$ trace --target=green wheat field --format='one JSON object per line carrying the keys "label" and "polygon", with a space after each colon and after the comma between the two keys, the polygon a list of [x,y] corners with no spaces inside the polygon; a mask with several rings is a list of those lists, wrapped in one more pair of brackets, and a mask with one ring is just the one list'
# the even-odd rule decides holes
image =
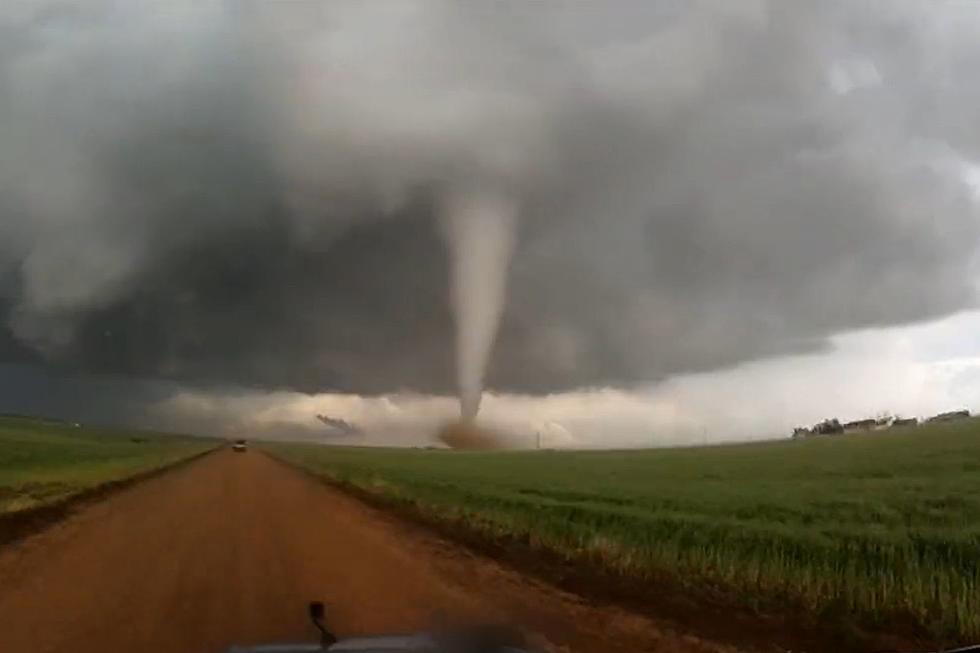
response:
{"label": "green wheat field", "polygon": [[61,422],[25,417],[0,417],[0,517],[61,501],[89,489],[159,468],[215,447],[219,444],[217,440],[131,431],[121,431],[91,428]]}
{"label": "green wheat field", "polygon": [[377,449],[284,444],[264,445],[270,453],[342,484],[350,485],[486,538],[522,542],[641,585],[666,578],[693,591],[708,589],[742,606],[762,610],[788,605],[816,616],[838,611],[871,627],[900,623],[946,641],[980,640],[980,420],[972,420],[848,436],[826,436],[803,440],[700,448],[618,451],[459,452],[442,450]]}

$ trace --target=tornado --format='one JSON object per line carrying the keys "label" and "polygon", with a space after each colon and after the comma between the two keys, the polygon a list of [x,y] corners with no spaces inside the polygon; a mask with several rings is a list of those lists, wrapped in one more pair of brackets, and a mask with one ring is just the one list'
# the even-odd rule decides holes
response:
{"label": "tornado", "polygon": [[449,253],[451,279],[450,292],[456,330],[456,366],[461,420],[472,423],[479,410],[488,360],[492,350],[505,300],[508,269],[514,244],[517,210],[516,202],[506,194],[481,189],[449,192],[442,200],[442,225]]}

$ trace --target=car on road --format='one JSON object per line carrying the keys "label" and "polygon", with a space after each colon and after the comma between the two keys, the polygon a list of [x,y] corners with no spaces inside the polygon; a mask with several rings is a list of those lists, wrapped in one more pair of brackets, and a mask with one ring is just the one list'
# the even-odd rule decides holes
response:
{"label": "car on road", "polygon": [[241,453],[247,451],[247,441],[243,439],[238,439],[233,443],[232,447],[233,451]]}

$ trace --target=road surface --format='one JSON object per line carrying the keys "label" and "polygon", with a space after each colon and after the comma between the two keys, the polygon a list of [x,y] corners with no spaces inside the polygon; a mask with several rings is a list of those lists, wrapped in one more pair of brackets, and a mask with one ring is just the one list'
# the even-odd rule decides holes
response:
{"label": "road surface", "polygon": [[0,549],[0,651],[7,653],[216,653],[233,644],[315,640],[304,614],[307,600],[320,598],[328,605],[328,622],[342,635],[417,629],[432,625],[435,616],[448,621],[469,617],[507,619],[532,631],[543,649],[557,651],[670,651],[697,653],[727,650],[717,644],[673,632],[645,618],[608,606],[599,606],[527,578],[347,496],[254,450],[242,455],[225,449],[122,491],[84,509],[39,534]]}

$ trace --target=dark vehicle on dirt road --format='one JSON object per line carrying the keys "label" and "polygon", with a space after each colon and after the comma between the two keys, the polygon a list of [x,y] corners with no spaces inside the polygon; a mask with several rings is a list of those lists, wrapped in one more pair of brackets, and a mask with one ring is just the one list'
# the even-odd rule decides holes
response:
{"label": "dark vehicle on dirt road", "polygon": [[314,601],[309,607],[310,619],[321,634],[320,643],[294,644],[273,644],[250,647],[232,647],[226,653],[315,653],[338,652],[379,653],[399,653],[411,651],[422,653],[529,653],[523,648],[523,638],[520,633],[510,628],[497,626],[482,626],[441,630],[405,635],[389,635],[370,637],[358,637],[338,640],[327,628],[324,621],[324,605]]}
{"label": "dark vehicle on dirt road", "polygon": [[247,449],[247,441],[243,439],[238,439],[233,443],[232,448],[233,451],[241,453],[245,452]]}

